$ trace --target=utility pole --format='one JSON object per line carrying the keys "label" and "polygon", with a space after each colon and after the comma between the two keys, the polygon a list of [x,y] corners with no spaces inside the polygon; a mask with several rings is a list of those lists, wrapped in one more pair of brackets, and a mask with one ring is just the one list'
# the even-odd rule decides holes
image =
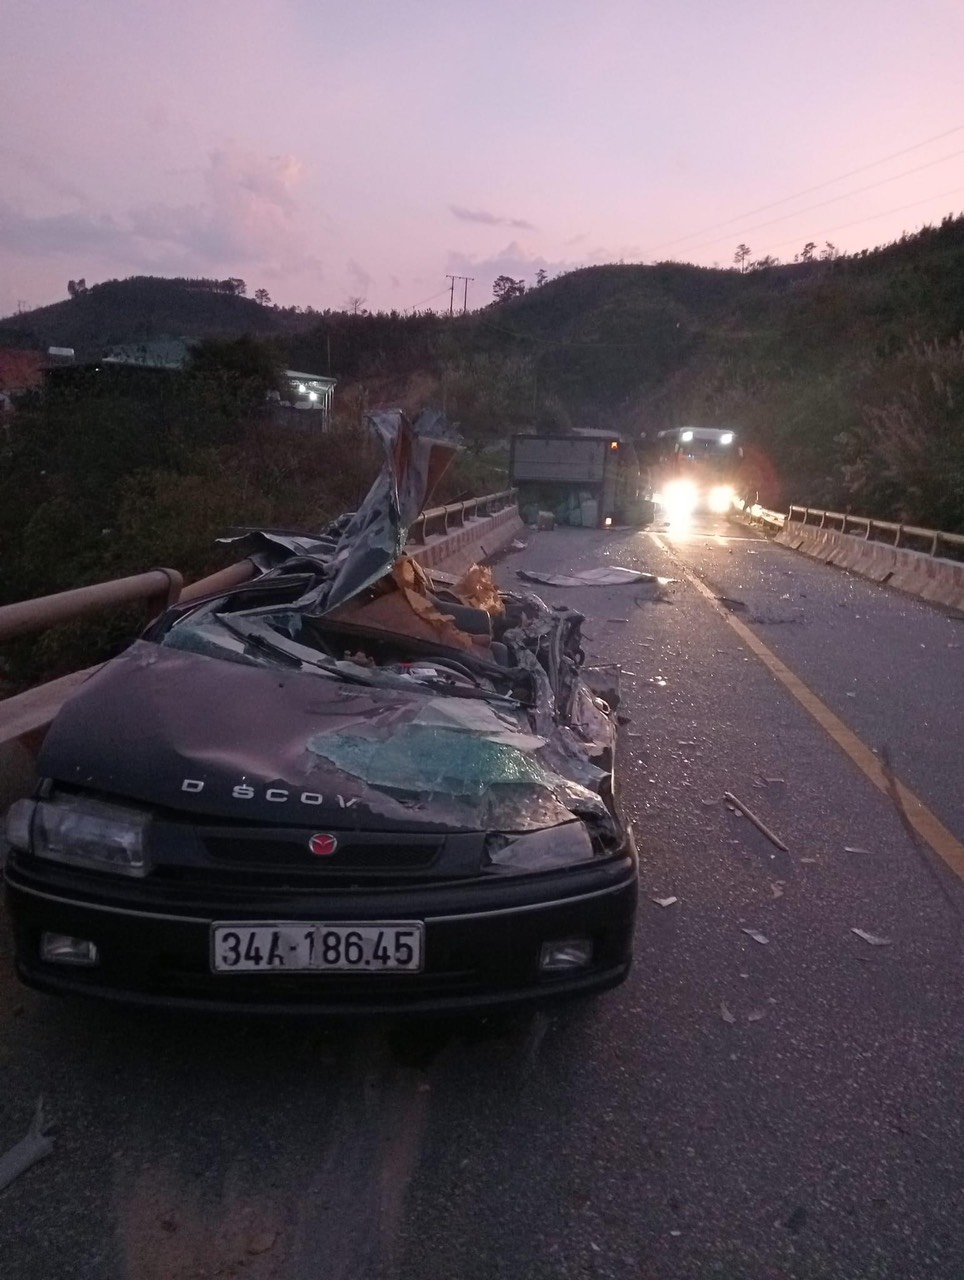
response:
{"label": "utility pole", "polygon": [[467,307],[467,301],[468,283],[472,282],[474,278],[456,274],[454,275],[446,274],[446,278],[451,281],[450,290],[450,317],[454,315],[454,290],[456,281],[464,281],[464,293],[463,310],[462,314],[465,314]]}

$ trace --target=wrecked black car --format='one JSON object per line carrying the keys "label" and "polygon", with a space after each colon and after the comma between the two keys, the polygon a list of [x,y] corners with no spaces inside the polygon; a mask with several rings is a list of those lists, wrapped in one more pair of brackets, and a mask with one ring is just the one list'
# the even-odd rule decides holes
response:
{"label": "wrecked black car", "polygon": [[454,447],[443,419],[427,413],[413,425],[394,411],[371,416],[387,453],[385,468],[358,511],[312,536],[254,532],[246,540],[259,576],[228,591],[171,607],[123,654],[103,666],[61,710],[41,748],[39,791],[9,812],[5,877],[20,977],[39,989],[163,1007],[271,1012],[358,1013],[450,1012],[515,1005],[612,987],[629,972],[637,891],[637,860],[631,831],[618,815],[613,789],[614,717],[598,679],[583,666],[579,614],[525,593],[499,593],[488,571],[474,566],[460,578],[429,574],[403,554],[404,536]]}

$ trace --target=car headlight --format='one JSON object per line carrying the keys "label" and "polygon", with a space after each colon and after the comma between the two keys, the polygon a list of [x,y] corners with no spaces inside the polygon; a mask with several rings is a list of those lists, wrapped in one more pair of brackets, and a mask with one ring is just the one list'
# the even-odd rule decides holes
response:
{"label": "car headlight", "polygon": [[693,481],[685,479],[677,479],[667,484],[661,493],[662,504],[672,521],[682,521],[688,519],[696,509],[699,501],[699,490]]}
{"label": "car headlight", "polygon": [[574,821],[507,839],[500,847],[491,842],[488,851],[490,862],[497,867],[520,872],[538,872],[555,870],[592,860],[595,852],[589,832],[582,821]]}
{"label": "car headlight", "polygon": [[82,796],[62,796],[37,802],[34,810],[29,848],[35,856],[60,863],[136,877],[146,876],[151,868],[145,849],[145,833],[150,820],[150,813]]}
{"label": "car headlight", "polygon": [[724,514],[729,511],[736,498],[735,490],[729,485],[716,485],[709,491],[708,504],[710,511],[716,514]]}

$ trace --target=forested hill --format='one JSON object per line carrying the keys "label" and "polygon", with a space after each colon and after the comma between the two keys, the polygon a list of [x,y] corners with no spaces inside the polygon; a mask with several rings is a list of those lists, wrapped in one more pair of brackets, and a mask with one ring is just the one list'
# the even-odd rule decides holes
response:
{"label": "forested hill", "polygon": [[312,324],[313,317],[291,308],[281,309],[244,296],[245,282],[236,278],[220,280],[139,276],[87,286],[84,281],[70,281],[70,297],[64,301],[0,319],[0,345],[73,347],[80,359],[99,356],[107,347],[171,336],[180,338],[229,337],[245,334],[275,337]]}
{"label": "forested hill", "polygon": [[758,459],[761,496],[774,506],[799,499],[953,528],[964,525],[964,217],[950,216],[939,225],[877,249],[846,256],[808,245],[797,263],[748,262],[746,271],[701,268],[682,263],[595,266],[537,282],[510,281],[500,300],[464,317],[300,311],[241,296],[241,281],[166,280],[142,277],[79,289],[64,303],[0,321],[0,344],[31,338],[38,345],[74,346],[79,356],[98,354],[108,345],[160,337],[253,335],[273,338],[289,367],[332,372],[338,379],[342,414],[357,423],[359,407],[389,401],[414,409],[426,402],[440,403],[461,422],[471,444],[503,439],[513,431],[611,425],[639,434],[686,422],[731,424]]}

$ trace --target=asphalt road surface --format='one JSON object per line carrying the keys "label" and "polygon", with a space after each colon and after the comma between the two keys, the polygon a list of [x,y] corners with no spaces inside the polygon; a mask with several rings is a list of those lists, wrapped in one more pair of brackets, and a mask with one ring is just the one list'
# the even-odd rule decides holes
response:
{"label": "asphalt road surface", "polygon": [[[55,1001],[21,990],[10,972],[8,935],[0,936],[0,1152],[23,1136],[39,1094],[57,1123],[55,1151],[0,1194],[0,1276],[5,1280],[173,1280],[220,1277],[287,1280],[509,1280],[615,1277],[625,1280],[961,1280],[964,1275],[964,1000],[961,979],[963,883],[948,864],[964,837],[964,621],[783,549],[740,527],[706,520],[689,530],[539,533],[498,567],[506,585],[520,568],[555,571],[621,563],[678,579],[665,587],[543,588],[544,596],[584,610],[591,657],[624,666],[621,801],[636,825],[642,857],[636,964],[627,984],[594,1002],[509,1020],[345,1027],[231,1023],[107,1012]],[[922,835],[896,782],[881,792],[853,760],[863,743],[928,809],[945,835],[938,851]],[[788,847],[786,854],[721,801],[732,792]],[[853,928],[890,941],[868,944]]]}

